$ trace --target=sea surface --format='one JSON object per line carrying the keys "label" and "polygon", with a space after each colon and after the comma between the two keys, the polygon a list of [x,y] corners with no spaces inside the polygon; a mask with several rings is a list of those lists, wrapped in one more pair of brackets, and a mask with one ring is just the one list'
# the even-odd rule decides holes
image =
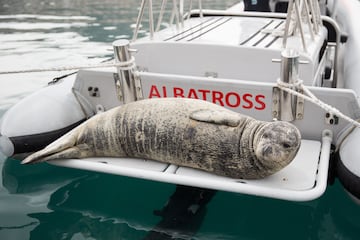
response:
{"label": "sea surface", "polygon": [[[4,157],[0,155],[0,240],[40,240],[125,239],[133,240],[148,239],[234,239],[291,239],[295,240],[316,239],[360,239],[360,207],[351,200],[337,181],[327,189],[324,195],[317,200],[299,203],[218,191],[218,192],[178,187],[174,185],[131,178],[57,167],[45,163],[23,167],[18,160]],[[112,41],[119,39],[130,39],[141,0],[0,0],[0,71],[98,63],[112,57]],[[54,77],[61,76],[63,72],[47,72],[22,74],[0,75],[0,119],[6,110],[21,99],[44,86]],[[204,7],[227,8],[236,1],[203,1]]]}

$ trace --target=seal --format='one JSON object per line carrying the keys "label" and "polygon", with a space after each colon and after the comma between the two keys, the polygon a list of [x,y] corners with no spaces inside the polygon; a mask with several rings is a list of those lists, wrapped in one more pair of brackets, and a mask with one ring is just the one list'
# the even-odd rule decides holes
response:
{"label": "seal", "polygon": [[215,104],[202,100],[178,98],[161,98],[137,101],[120,106],[94,116],[43,149],[29,156],[21,162],[24,164],[59,159],[95,157],[128,157],[148,159],[204,170],[219,175],[233,178],[256,179],[268,176],[282,169],[293,160],[300,146],[301,138],[299,130],[292,124],[280,121],[270,122],[260,121],[224,108]]}

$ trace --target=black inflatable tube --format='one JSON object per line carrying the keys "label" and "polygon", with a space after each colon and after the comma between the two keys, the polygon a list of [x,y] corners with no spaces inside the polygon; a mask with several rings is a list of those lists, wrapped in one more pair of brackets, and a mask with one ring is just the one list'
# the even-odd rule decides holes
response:
{"label": "black inflatable tube", "polygon": [[27,153],[37,151],[43,148],[72,129],[79,125],[87,119],[83,119],[79,121],[66,127],[56,130],[48,132],[42,133],[23,136],[9,137],[10,141],[13,143],[14,147],[14,154]]}
{"label": "black inflatable tube", "polygon": [[339,180],[342,184],[345,189],[355,197],[360,200],[360,177],[356,175],[347,168],[340,159],[338,159],[336,169],[337,176]]}

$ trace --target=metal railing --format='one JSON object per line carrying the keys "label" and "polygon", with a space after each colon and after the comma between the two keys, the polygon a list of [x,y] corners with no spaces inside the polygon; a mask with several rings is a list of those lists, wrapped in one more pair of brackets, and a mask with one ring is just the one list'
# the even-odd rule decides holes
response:
{"label": "metal railing", "polygon": [[[157,23],[155,29],[154,24],[154,16],[153,5],[152,0],[142,0],[139,12],[136,23],[132,40],[134,41],[137,39],[138,33],[141,27],[141,22],[142,22],[146,5],[148,5],[149,23],[149,29],[150,39],[153,39],[154,33],[155,32],[160,30],[161,24],[163,20],[167,3],[167,0],[162,0],[161,4]],[[184,18],[185,14],[185,7],[184,0],[172,0],[172,8],[170,18],[170,24],[174,24],[174,19],[177,27],[178,28],[180,24],[183,25]],[[192,11],[193,5],[193,0],[189,0],[188,16],[190,16],[190,12]],[[202,17],[202,1],[198,0],[198,6],[200,14],[200,17]]]}
{"label": "metal railing", "polygon": [[288,36],[293,35],[298,28],[299,30],[304,50],[306,53],[307,49],[304,33],[304,26],[307,21],[308,29],[313,40],[316,34],[318,34],[322,25],[320,9],[318,1],[310,0],[290,0],[289,3],[286,20],[283,41],[283,47],[286,48]]}

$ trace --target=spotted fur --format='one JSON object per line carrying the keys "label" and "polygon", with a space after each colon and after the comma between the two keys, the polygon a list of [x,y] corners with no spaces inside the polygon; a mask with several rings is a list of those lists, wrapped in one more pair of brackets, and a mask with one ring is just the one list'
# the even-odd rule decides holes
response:
{"label": "spotted fur", "polygon": [[204,170],[219,175],[233,178],[256,179],[268,176],[282,169],[292,161],[299,149],[301,137],[297,128],[291,124],[284,122],[267,122],[259,121],[205,101],[192,99],[167,98],[163,99],[148,99],[127,104],[97,115],[87,121],[42,150],[31,155],[22,162],[28,163],[59,159],[95,157],[130,157],[148,159]]}

